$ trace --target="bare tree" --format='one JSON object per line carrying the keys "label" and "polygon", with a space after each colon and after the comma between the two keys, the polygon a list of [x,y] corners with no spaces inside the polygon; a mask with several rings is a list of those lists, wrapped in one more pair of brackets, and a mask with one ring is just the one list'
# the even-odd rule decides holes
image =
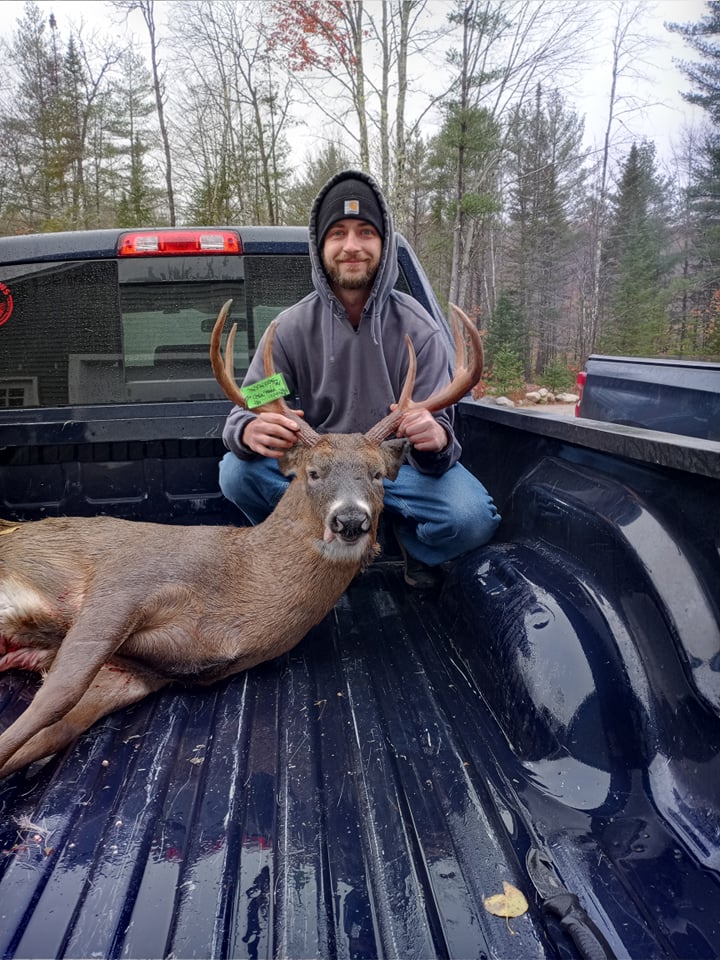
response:
{"label": "bare tree", "polygon": [[370,147],[367,119],[365,56],[365,44],[368,31],[364,0],[297,0],[290,4],[279,2],[273,4],[275,19],[267,34],[270,48],[288,64],[310,105],[356,142],[361,166],[368,171],[370,164]]}
{"label": "bare tree", "polygon": [[225,189],[233,194],[241,215],[252,222],[278,223],[281,218],[281,188],[286,176],[285,164],[287,153],[286,131],[290,122],[291,93],[274,72],[262,25],[267,8],[264,4],[247,2],[239,5],[231,0],[204,0],[199,3],[176,5],[184,13],[175,38],[178,61],[183,63],[189,96],[184,96],[183,115],[195,116],[202,120],[191,127],[187,153],[196,154],[195,142],[202,144],[203,180],[209,190],[212,171],[218,171]]}
{"label": "bare tree", "polygon": [[434,27],[428,0],[385,0],[380,4],[367,4],[362,0],[296,0],[291,4],[280,2],[274,4],[276,19],[268,38],[272,47],[283,55],[311,108],[327,118],[355,148],[361,167],[371,171],[374,159],[379,161],[379,178],[402,222],[407,192],[405,180],[408,147],[416,135],[420,122],[446,89],[439,90],[435,82],[411,122],[407,117],[409,66],[411,58],[422,53],[447,31],[447,26]]}
{"label": "bare tree", "polygon": [[626,129],[628,115],[642,108],[633,90],[633,84],[644,77],[643,71],[646,56],[653,43],[641,25],[649,9],[644,1],[613,0],[605,8],[605,12],[612,15],[611,57],[606,120],[598,164],[597,178],[590,227],[592,251],[591,256],[591,274],[587,299],[583,304],[578,343],[580,357],[589,354],[594,348],[599,334],[602,300],[602,270],[605,223],[608,197],[611,154],[616,128]]}
{"label": "bare tree", "polygon": [[110,72],[121,59],[123,52],[113,40],[93,38],[91,46],[85,42],[81,28],[76,34],[71,35],[65,60],[65,84],[69,109],[67,120],[69,155],[72,170],[71,203],[73,225],[77,227],[89,227],[95,225],[91,220],[91,210],[98,210],[98,195],[96,189],[91,192],[86,181],[86,165],[92,158],[96,171],[102,164],[102,156],[90,157],[88,149],[92,123],[101,101],[108,93],[107,79]]}
{"label": "bare tree", "polygon": [[[480,108],[498,124],[511,106],[523,103],[537,83],[558,87],[576,69],[583,47],[590,42],[589,26],[594,15],[594,7],[565,0],[538,0],[530,5],[523,0],[457,0],[449,16],[459,32],[459,42],[449,55],[450,65],[455,68],[455,82],[446,106],[454,113],[461,132],[457,145],[452,268],[448,293],[448,300],[461,303],[465,301],[468,256],[473,244],[474,221],[468,214],[467,195],[482,192],[482,183],[467,181],[467,142],[462,135],[463,124],[470,126],[472,117]],[[493,167],[485,167],[484,176],[490,176]],[[494,159],[499,162],[502,151],[498,150]]]}
{"label": "bare tree", "polygon": [[[428,24],[428,0],[398,0],[382,4],[382,14],[379,24],[376,18],[369,17],[370,28],[381,51],[381,68],[379,80],[368,79],[368,84],[377,97],[379,106],[374,123],[381,153],[380,162],[381,181],[390,199],[399,228],[405,230],[410,219],[407,173],[408,155],[428,114],[447,90],[434,84],[424,93],[422,106],[416,110],[412,118],[408,117],[408,95],[411,59],[423,55],[448,32],[448,28]],[[392,106],[394,96],[394,112]]]}
{"label": "bare tree", "polygon": [[97,226],[97,185],[105,177],[107,156],[94,135],[100,120],[104,116],[110,88],[110,76],[122,53],[114,40],[91,35],[86,39],[83,25],[70,29],[66,41],[62,38],[56,18],[52,15],[46,20],[37,6],[28,4],[14,40],[6,49],[6,76],[13,76],[16,85],[7,84],[0,106],[0,117],[4,131],[2,157],[6,173],[14,172],[6,203],[19,229],[63,229]]}
{"label": "bare tree", "polygon": [[176,219],[171,148],[165,112],[165,79],[159,57],[160,42],[155,19],[155,0],[112,0],[114,7],[127,13],[136,10],[140,11],[147,27],[150,50],[150,58],[157,114],[165,160],[165,176],[170,225],[176,225]]}

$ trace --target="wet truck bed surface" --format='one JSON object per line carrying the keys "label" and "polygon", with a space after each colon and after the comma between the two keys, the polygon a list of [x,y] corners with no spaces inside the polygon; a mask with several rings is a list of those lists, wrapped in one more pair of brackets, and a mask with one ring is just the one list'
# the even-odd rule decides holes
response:
{"label": "wet truck bed surface", "polygon": [[[405,588],[399,563],[381,561],[356,580],[331,614],[292,653],[208,689],[168,689],[100,722],[63,755],[13,776],[1,786],[0,953],[3,957],[333,957],[366,958],[574,957],[580,955],[555,918],[545,913],[525,869],[526,854],[536,847],[552,858],[561,883],[577,896],[617,957],[713,957],[718,943],[717,874],[677,844],[651,800],[640,758],[616,776],[593,717],[597,697],[577,695],[577,684],[566,685],[566,704],[532,703],[533,689],[522,689],[523,664],[556,657],[555,671],[593,672],[595,654],[607,665],[600,627],[584,616],[576,582],[567,586],[550,558],[545,565],[547,583],[529,575],[540,546],[487,547],[451,572],[440,597]],[[1,685],[3,726],[27,704],[36,680],[15,671]],[[482,901],[504,890],[504,881],[524,891],[529,911],[511,920],[489,914]],[[487,634],[511,616],[513,648],[504,652]],[[595,652],[582,662],[583,631],[592,630]],[[574,592],[571,616],[562,598]]]}

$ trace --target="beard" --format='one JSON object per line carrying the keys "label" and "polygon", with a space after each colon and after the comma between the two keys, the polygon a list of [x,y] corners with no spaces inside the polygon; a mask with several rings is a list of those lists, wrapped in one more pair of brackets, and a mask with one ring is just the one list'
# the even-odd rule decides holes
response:
{"label": "beard", "polygon": [[372,286],[378,269],[378,264],[370,261],[363,272],[348,274],[342,272],[342,261],[334,265],[324,263],[326,272],[331,283],[343,289],[350,290],[355,290],[368,288]]}

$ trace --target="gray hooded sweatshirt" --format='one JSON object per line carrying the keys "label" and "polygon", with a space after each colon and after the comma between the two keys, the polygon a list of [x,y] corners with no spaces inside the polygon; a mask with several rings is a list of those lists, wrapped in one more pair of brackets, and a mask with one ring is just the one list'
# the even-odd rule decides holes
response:
{"label": "gray hooded sweatshirt", "polygon": [[[409,365],[405,335],[411,338],[417,357],[417,373],[413,399],[424,400],[448,382],[450,371],[447,337],[434,318],[412,297],[393,289],[398,274],[397,241],[387,203],[373,178],[363,172],[348,171],[331,178],[316,199],[310,215],[309,244],[314,292],[279,314],[273,350],[275,369],[285,377],[292,396],[296,396],[309,424],[320,433],[365,433],[389,412],[390,404],[398,400]],[[365,180],[375,192],[383,214],[385,227],[383,247],[379,267],[358,328],[354,329],[341,302],[333,292],[321,261],[316,226],[318,206],[329,189],[346,176]],[[407,460],[422,473],[440,475],[456,463],[462,451],[453,431],[453,409],[434,414],[450,436],[446,448],[438,453],[410,450]],[[243,460],[259,457],[242,442],[243,429],[255,414],[236,406],[229,414],[222,434],[225,446]],[[243,381],[248,385],[264,378],[262,340]]]}

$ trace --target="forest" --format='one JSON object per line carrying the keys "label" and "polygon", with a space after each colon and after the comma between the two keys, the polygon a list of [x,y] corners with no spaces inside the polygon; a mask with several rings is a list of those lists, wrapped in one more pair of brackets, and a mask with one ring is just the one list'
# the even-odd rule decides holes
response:
{"label": "forest", "polygon": [[[689,56],[679,64],[685,101],[698,107],[703,122],[684,128],[671,171],[659,161],[652,139],[632,136],[633,82],[647,44],[644,0],[358,0],[107,0],[104,28],[59,21],[51,9],[30,0],[0,43],[4,66],[0,90],[0,233],[7,235],[92,228],[186,225],[306,224],[311,201],[324,182],[340,168],[362,168],[376,176],[392,207],[397,227],[413,244],[442,303],[456,302],[474,316],[485,338],[492,377],[508,391],[525,381],[565,390],[590,352],[720,361],[720,2],[709,0],[696,21],[664,24],[668,32],[681,36]],[[598,7],[610,21],[613,54],[603,70],[607,94],[601,144],[589,150],[582,117],[568,93],[595,36]],[[315,145],[308,151],[297,148],[301,132]]]}

